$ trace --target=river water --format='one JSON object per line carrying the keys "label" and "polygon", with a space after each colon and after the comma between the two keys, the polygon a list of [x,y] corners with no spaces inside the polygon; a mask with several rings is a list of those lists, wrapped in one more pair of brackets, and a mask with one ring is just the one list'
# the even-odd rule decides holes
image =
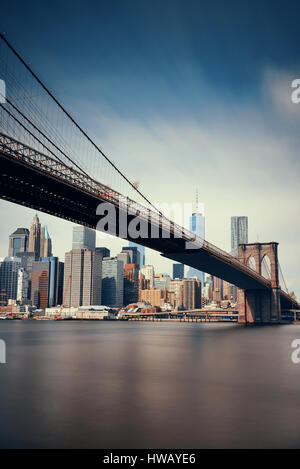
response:
{"label": "river water", "polygon": [[300,366],[291,362],[291,342],[300,336],[300,326],[293,325],[247,328],[234,324],[101,322],[0,321],[0,338],[6,341],[7,363],[0,365],[0,448],[165,448],[300,447]]}

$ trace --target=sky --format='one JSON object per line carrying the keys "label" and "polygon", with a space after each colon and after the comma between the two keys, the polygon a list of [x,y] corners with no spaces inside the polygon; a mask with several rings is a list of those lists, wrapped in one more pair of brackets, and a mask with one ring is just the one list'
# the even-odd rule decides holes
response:
{"label": "sky", "polygon": [[[300,105],[291,102],[291,82],[300,76],[300,63],[298,41],[300,5],[295,1],[252,1],[136,0],[23,2],[17,0],[1,6],[0,29],[78,121],[131,180],[140,182],[140,189],[156,203],[194,203],[197,188],[205,210],[207,240],[225,250],[230,251],[230,216],[242,215],[249,216],[249,242],[279,241],[279,259],[288,288],[300,296],[299,260],[300,256],[299,191]],[[0,256],[7,255],[9,234],[19,226],[29,227],[35,211],[0,200],[2,227],[0,234]],[[72,224],[40,212],[41,224],[47,224],[55,254],[63,259],[65,252],[71,249]],[[154,264],[157,272],[171,272],[172,263],[148,249],[145,262]],[[98,245],[106,244],[114,255],[124,245],[124,241],[113,239],[98,239]]]}

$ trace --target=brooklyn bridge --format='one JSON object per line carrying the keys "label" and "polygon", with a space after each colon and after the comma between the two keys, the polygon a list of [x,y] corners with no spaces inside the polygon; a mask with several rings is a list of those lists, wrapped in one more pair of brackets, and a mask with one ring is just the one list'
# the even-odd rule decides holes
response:
{"label": "brooklyn bridge", "polygon": [[[280,323],[285,311],[298,310],[299,306],[294,296],[289,294],[282,276],[278,256],[278,242],[270,242],[239,245],[239,257],[234,257],[167,218],[138,187],[102,150],[99,146],[78,123],[9,42],[4,35],[0,34],[0,78],[6,85],[0,92],[0,148],[1,168],[0,197],[5,200],[53,215],[72,222],[105,231],[112,221],[115,236],[130,240],[157,251],[164,257],[195,268],[222,279],[238,287],[239,323]],[[143,225],[144,229],[136,239],[119,220],[126,220],[127,228],[133,220],[137,226]],[[113,208],[115,219],[110,221],[109,207]],[[268,275],[263,274],[263,269],[268,259]]]}

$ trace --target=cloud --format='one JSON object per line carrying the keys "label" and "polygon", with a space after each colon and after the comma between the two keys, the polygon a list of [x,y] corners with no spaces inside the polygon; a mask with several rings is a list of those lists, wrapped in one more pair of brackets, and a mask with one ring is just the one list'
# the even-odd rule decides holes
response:
{"label": "cloud", "polygon": [[[154,202],[172,202],[189,203],[195,201],[195,194],[198,187],[200,201],[205,204],[206,224],[206,239],[225,250],[230,250],[230,216],[246,214],[249,218],[249,242],[279,241],[280,260],[288,287],[300,295],[298,260],[300,256],[300,226],[296,218],[299,208],[300,197],[298,180],[299,174],[299,164],[298,151],[300,138],[292,125],[286,125],[286,119],[293,119],[298,112],[288,100],[290,73],[267,69],[263,74],[261,95],[258,101],[245,103],[232,102],[230,105],[215,98],[211,102],[209,116],[205,119],[189,114],[186,109],[182,109],[167,118],[159,113],[148,115],[144,120],[124,117],[106,107],[103,114],[89,103],[82,107],[84,112],[89,109],[89,120],[101,146],[132,181],[140,180],[140,189]],[[5,256],[7,249],[7,236],[18,226],[28,226],[34,212],[1,201],[2,224],[7,228],[1,231],[0,240],[1,253]],[[40,221],[47,223],[53,239],[54,252],[63,258],[65,252],[71,248],[71,224],[43,214]],[[149,250],[146,263],[154,263],[156,271],[171,272],[172,263]],[[111,240],[106,244],[113,249],[113,254],[126,243],[119,240]],[[104,245],[101,238],[97,244]]]}

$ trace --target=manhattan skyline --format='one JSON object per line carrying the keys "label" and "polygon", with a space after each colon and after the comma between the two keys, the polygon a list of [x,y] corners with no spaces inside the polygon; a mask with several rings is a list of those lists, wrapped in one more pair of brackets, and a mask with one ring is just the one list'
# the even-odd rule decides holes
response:
{"label": "manhattan skyline", "polygon": [[[291,228],[299,203],[297,186],[300,107],[290,101],[291,81],[298,77],[300,68],[296,50],[297,24],[294,5],[270,7],[271,3],[265,1],[259,12],[249,3],[245,11],[237,5],[228,6],[221,2],[218,26],[209,30],[215,19],[212,7],[191,1],[186,9],[180,1],[162,3],[154,2],[151,7],[144,2],[141,9],[136,1],[125,7],[120,1],[101,7],[101,15],[96,3],[90,2],[96,15],[81,15],[77,4],[54,2],[55,9],[61,13],[62,20],[56,17],[55,33],[51,27],[53,16],[49,5],[36,5],[38,12],[46,17],[42,28],[19,1],[17,12],[7,5],[5,30],[8,37],[25,57],[30,57],[32,68],[42,70],[42,77],[102,147],[133,180],[139,180],[143,191],[150,194],[154,202],[191,202],[201,179],[201,200],[206,206],[206,239],[228,252],[230,235],[229,221],[231,216],[247,215],[250,221],[249,242],[274,240],[279,242],[279,256],[288,287],[299,295],[299,226]],[[71,238],[72,225],[43,213],[44,223],[50,227],[59,258],[69,249],[67,240]],[[33,211],[2,201],[0,205],[4,225],[11,233],[16,225],[27,226]],[[158,265],[160,271],[171,271],[171,263],[149,251],[149,263]],[[0,238],[1,254],[6,255],[6,237],[2,231]],[[25,18],[28,29],[26,38],[18,32]],[[122,242],[112,239],[109,246],[118,250]],[[135,33],[125,35],[129,24]],[[224,49],[222,56],[216,52],[220,46]],[[77,36],[70,33],[74,28],[79,32]],[[240,48],[235,47],[238,35]],[[126,40],[120,40],[124,32]],[[206,42],[201,40],[205,32]]]}

